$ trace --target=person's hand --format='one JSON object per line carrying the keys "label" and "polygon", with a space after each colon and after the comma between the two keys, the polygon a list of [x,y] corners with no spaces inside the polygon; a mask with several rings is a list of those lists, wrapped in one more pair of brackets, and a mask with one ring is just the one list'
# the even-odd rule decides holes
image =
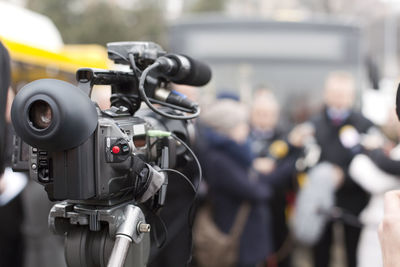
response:
{"label": "person's hand", "polygon": [[344,173],[343,169],[336,165],[334,165],[334,177],[333,175],[335,187],[337,189],[341,187],[344,181],[345,177],[344,178]]}
{"label": "person's hand", "polygon": [[361,140],[361,144],[364,148],[368,150],[372,150],[376,149],[383,148],[384,144],[384,140],[385,141],[382,136],[375,134],[376,135],[371,134],[369,135],[363,135]]}
{"label": "person's hand", "polygon": [[269,174],[270,173],[275,169],[276,165],[276,163],[274,159],[264,157],[262,158],[258,158],[254,159],[253,164],[253,168],[257,171],[265,175]]}
{"label": "person's hand", "polygon": [[313,135],[315,131],[313,126],[308,123],[304,123],[294,127],[291,131],[288,136],[288,140],[293,146],[298,147],[302,147],[309,138],[309,137]]}
{"label": "person's hand", "polygon": [[383,259],[383,267],[399,267],[400,265],[400,203],[400,190],[395,191],[391,191],[385,194],[384,207],[384,217],[379,227],[379,238],[380,240]]}

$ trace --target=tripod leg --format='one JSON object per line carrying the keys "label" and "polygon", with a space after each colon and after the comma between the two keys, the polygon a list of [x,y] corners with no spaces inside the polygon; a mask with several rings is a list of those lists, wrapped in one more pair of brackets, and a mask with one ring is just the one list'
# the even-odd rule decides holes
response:
{"label": "tripod leg", "polygon": [[150,225],[145,223],[142,211],[137,207],[131,204],[130,204],[125,207],[124,214],[124,221],[119,227],[116,234],[116,239],[107,267],[123,267],[124,265],[128,250],[132,242],[139,243],[142,239],[144,233],[148,233],[150,230]]}
{"label": "tripod leg", "polygon": [[109,260],[107,267],[123,267],[124,265],[130,244],[132,241],[131,239],[122,235],[118,236],[117,235],[115,242],[114,247]]}

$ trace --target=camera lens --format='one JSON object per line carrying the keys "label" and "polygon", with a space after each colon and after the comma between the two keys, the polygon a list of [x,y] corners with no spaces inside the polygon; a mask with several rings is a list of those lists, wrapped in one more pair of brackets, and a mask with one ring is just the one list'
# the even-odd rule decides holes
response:
{"label": "camera lens", "polygon": [[38,129],[45,129],[49,127],[52,121],[52,110],[49,104],[46,102],[42,100],[36,100],[31,106],[29,110],[29,119],[33,126],[34,127]]}

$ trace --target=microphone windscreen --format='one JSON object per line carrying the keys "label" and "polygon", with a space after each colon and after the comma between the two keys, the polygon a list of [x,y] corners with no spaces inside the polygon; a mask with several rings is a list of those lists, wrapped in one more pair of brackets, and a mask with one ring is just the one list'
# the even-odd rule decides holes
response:
{"label": "microphone windscreen", "polygon": [[335,179],[335,170],[332,164],[324,162],[317,165],[308,172],[308,180],[301,189],[296,200],[296,204],[294,222],[294,234],[297,240],[307,245],[314,245],[320,238],[326,226],[326,224],[329,218],[323,211],[330,211],[334,205]]}

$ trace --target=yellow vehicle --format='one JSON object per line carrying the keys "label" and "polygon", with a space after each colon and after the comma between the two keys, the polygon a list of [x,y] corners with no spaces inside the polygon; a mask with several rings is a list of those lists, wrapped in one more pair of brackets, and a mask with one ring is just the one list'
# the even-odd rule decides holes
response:
{"label": "yellow vehicle", "polygon": [[[2,2],[0,2],[0,41],[8,48],[12,62],[12,86],[17,90],[27,83],[34,80],[44,78],[54,78],[76,83],[75,76],[75,72],[78,68],[85,67],[108,69],[107,52],[105,48],[99,45],[64,45],[59,32],[51,20],[44,16],[20,7]],[[17,18],[19,23],[10,23]]]}
{"label": "yellow vehicle", "polygon": [[80,45],[66,46],[58,53],[37,48],[5,39],[0,37],[0,39],[9,50],[12,61],[12,84],[14,88],[18,89],[26,83],[35,80],[43,78],[55,78],[75,83],[75,72],[78,68],[83,67],[101,68],[105,69],[108,68],[107,59],[107,53],[104,47],[96,45]]}

